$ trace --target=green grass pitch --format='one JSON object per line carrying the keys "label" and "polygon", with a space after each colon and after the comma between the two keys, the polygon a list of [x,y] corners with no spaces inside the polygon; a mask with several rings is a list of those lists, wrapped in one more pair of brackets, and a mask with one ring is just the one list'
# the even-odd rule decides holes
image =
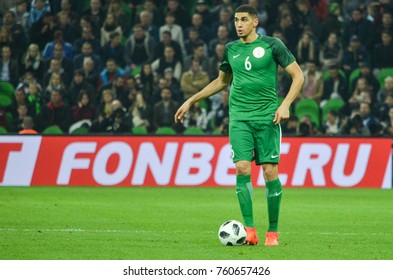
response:
{"label": "green grass pitch", "polygon": [[[142,188],[54,187],[18,188],[0,187],[0,259],[5,260],[70,260],[86,259],[91,260],[141,260],[145,259],[158,260],[211,260],[236,259],[295,260],[356,260],[393,259],[392,245],[393,239],[393,190],[353,189],[284,189],[279,229],[280,233],[280,247],[252,246],[241,246],[227,247],[220,244],[217,237],[217,232],[221,223],[229,219],[242,220],[233,188]],[[264,189],[254,189],[254,213],[257,230],[262,241],[267,227],[266,208]]]}

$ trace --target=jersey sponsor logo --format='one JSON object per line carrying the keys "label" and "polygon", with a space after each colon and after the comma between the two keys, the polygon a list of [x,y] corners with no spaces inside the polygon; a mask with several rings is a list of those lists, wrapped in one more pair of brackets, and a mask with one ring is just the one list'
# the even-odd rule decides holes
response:
{"label": "jersey sponsor logo", "polygon": [[265,54],[265,49],[261,47],[257,47],[253,50],[253,54],[255,58],[262,58]]}
{"label": "jersey sponsor logo", "polygon": [[233,57],[234,59],[238,57],[239,56],[241,55],[239,54],[235,54],[237,55],[233,55]]}

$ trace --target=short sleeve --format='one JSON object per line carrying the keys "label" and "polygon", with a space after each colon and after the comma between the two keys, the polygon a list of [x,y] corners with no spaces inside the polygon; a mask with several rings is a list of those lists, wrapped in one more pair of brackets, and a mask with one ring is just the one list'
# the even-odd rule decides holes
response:
{"label": "short sleeve", "polygon": [[273,56],[275,60],[281,67],[285,69],[286,67],[296,60],[294,56],[281,40],[275,37],[275,41],[272,47],[273,47]]}
{"label": "short sleeve", "polygon": [[220,70],[226,73],[232,73],[232,69],[229,63],[228,56],[228,45],[226,45],[224,51],[223,57],[219,69]]}

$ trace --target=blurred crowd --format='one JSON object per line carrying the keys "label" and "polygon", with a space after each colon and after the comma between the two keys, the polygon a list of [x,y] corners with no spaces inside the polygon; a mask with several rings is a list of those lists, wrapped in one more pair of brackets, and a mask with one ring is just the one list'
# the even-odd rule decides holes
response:
{"label": "blurred crowd", "polygon": [[[294,54],[305,75],[305,82],[298,99],[293,104],[292,111],[302,99],[314,99],[321,111],[317,122],[306,114],[300,116],[294,113],[282,126],[284,135],[322,135],[393,136],[393,3],[389,0],[372,1],[368,0],[258,0],[183,0],[0,0],[0,84],[11,84],[13,89],[12,103],[0,104],[0,124],[13,134],[24,130],[42,132],[49,127],[57,126],[64,133],[72,133],[82,126],[89,133],[129,134],[137,127],[153,135],[159,128],[169,127],[179,134],[191,127],[196,127],[205,134],[228,134],[228,88],[207,100],[194,104],[183,124],[175,124],[173,117],[181,103],[216,78],[226,43],[237,39],[233,21],[234,10],[241,4],[251,4],[257,9],[259,19],[258,34],[279,37]],[[278,68],[278,98],[283,100],[292,82],[283,69]],[[331,98],[344,100],[343,106],[322,115],[323,108]]]}

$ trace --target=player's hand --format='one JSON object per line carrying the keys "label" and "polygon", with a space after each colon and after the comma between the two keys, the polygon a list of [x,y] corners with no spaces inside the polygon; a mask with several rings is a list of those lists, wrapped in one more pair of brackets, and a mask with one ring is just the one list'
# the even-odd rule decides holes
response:
{"label": "player's hand", "polygon": [[188,100],[187,99],[177,111],[175,114],[174,119],[175,119],[175,123],[179,123],[177,122],[181,121],[179,122],[183,123],[185,115],[188,111],[190,107],[190,104]]}
{"label": "player's hand", "polygon": [[276,124],[278,124],[289,119],[289,108],[288,108],[282,104],[277,110],[275,113],[273,121]]}

